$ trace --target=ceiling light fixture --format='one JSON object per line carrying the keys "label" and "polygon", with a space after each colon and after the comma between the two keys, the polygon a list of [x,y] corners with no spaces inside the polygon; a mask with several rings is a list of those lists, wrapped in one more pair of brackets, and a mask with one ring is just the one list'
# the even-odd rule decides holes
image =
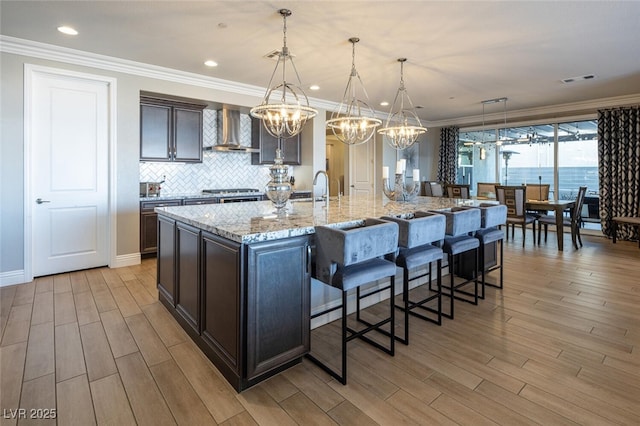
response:
{"label": "ceiling light fixture", "polygon": [[218,63],[212,60],[208,60],[204,62],[204,66],[205,65],[209,67],[217,67],[218,65]]}
{"label": "ceiling light fixture", "polygon": [[60,32],[67,35],[78,35],[78,31],[71,27],[67,26],[61,26],[56,29]]}
{"label": "ceiling light fixture", "polygon": [[[497,99],[497,102],[503,102],[504,104],[504,139],[506,142],[507,138],[507,99],[509,99],[505,97]],[[502,141],[498,136],[498,139],[495,144],[499,146],[502,145]]]}
{"label": "ceiling light fixture", "polygon": [[[369,98],[363,83],[355,66],[355,44],[361,40],[357,37],[353,37],[348,40],[352,45],[352,65],[350,74],[341,103],[335,111],[331,114],[331,119],[327,121],[326,125],[341,142],[348,145],[358,145],[367,142],[374,134],[376,128],[382,124],[382,121],[374,117],[375,113],[369,105]],[[359,83],[361,89],[362,95],[359,99],[356,83]]]}
{"label": "ceiling light fixture", "polygon": [[[389,145],[396,149],[401,150],[411,146],[417,141],[419,135],[426,133],[427,129],[422,126],[417,114],[404,85],[403,66],[407,59],[405,58],[399,58],[400,66],[400,85],[397,92],[384,127],[377,132],[387,137],[387,141]],[[409,123],[414,121],[417,125]],[[396,110],[396,103],[398,106]]]}
{"label": "ceiling light fixture", "polygon": [[[301,86],[301,82],[293,60],[286,44],[286,18],[293,13],[287,9],[281,9],[277,12],[283,17],[283,48],[279,54],[277,63],[268,85],[267,91],[261,104],[250,110],[251,116],[260,119],[268,133],[277,138],[290,138],[299,134],[307,121],[317,115],[317,111],[309,106],[309,101]],[[286,75],[286,60],[290,61],[298,81],[297,85],[287,82]],[[272,88],[272,81],[281,63],[282,65],[282,82]],[[276,93],[280,96],[279,100],[271,99],[272,95],[276,98]]]}

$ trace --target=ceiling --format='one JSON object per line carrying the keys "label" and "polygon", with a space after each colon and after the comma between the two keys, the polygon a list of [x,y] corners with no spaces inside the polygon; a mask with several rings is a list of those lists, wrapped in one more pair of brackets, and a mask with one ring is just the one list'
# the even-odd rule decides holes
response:
{"label": "ceiling", "polygon": [[[135,61],[265,88],[276,64],[264,55],[282,47],[282,19],[276,10],[289,7],[293,13],[287,21],[287,41],[306,92],[312,98],[340,102],[346,85],[351,65],[351,46],[347,39],[357,35],[361,40],[356,47],[356,66],[364,82],[372,105],[381,112],[389,110],[378,105],[382,100],[392,102],[399,84],[398,57],[406,57],[405,80],[407,90],[421,117],[427,124],[453,122],[464,117],[479,117],[483,100],[507,96],[509,112],[630,95],[640,94],[640,55],[638,51],[640,2],[606,1],[476,1],[472,2],[442,1],[96,1],[2,1],[0,5],[0,34]],[[55,31],[59,25],[70,25],[79,31],[78,36],[68,36]],[[594,79],[563,83],[563,79],[594,74]],[[219,65],[210,69],[202,64],[207,59],[214,59]],[[495,112],[488,106],[485,113],[502,115],[502,105],[498,104]],[[312,92],[305,89],[312,84],[320,85],[320,90]]]}

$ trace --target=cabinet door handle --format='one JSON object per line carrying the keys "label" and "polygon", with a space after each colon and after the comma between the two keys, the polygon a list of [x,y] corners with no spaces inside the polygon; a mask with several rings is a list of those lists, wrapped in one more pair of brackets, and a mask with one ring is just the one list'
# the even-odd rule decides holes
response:
{"label": "cabinet door handle", "polygon": [[37,198],[35,201],[37,204],[50,203],[50,201],[48,200],[42,200],[41,198]]}
{"label": "cabinet door handle", "polygon": [[311,266],[312,250],[310,245],[307,245],[307,252],[306,273],[309,274],[311,270]]}

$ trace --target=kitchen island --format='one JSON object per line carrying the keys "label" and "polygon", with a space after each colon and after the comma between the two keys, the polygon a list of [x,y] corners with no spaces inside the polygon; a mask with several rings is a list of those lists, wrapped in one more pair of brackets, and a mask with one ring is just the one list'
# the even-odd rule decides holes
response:
{"label": "kitchen island", "polygon": [[158,240],[157,275],[160,300],[236,390],[241,391],[300,361],[302,356],[309,351],[310,333],[310,293],[313,265],[313,236],[316,225],[327,225],[341,227],[360,226],[367,217],[393,216],[408,217],[418,210],[443,210],[463,205],[472,205],[479,202],[473,200],[421,197],[409,202],[394,202],[382,197],[346,196],[329,202],[289,201],[285,214],[277,214],[270,201],[243,203],[199,205],[155,208],[158,215]]}

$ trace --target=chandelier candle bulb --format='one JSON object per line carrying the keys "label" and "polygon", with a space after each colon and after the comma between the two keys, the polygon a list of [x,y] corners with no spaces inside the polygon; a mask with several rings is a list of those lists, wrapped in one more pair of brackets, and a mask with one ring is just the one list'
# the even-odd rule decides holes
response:
{"label": "chandelier candle bulb", "polygon": [[419,169],[413,169],[413,181],[415,182],[419,182]]}
{"label": "chandelier candle bulb", "polygon": [[383,166],[382,169],[382,178],[384,179],[388,179],[389,177],[389,167],[387,166]]}

